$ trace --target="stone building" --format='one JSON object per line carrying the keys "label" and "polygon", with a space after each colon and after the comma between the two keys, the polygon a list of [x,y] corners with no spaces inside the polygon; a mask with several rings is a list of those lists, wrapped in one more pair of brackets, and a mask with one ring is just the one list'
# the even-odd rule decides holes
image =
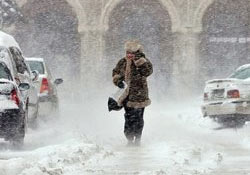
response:
{"label": "stone building", "polygon": [[[30,26],[40,26],[35,22],[44,16],[49,21],[50,19],[49,14],[53,14],[58,19],[55,21],[50,21],[49,25],[55,25],[55,29],[52,27],[42,32],[43,34],[40,39],[48,39],[52,36],[58,36],[50,32],[54,30],[57,31],[58,26],[65,27],[70,25],[71,30],[67,32],[62,29],[60,38],[64,37],[65,32],[75,39],[69,41],[65,37],[62,41],[68,41],[69,48],[73,47],[75,63],[80,66],[74,68],[74,70],[79,70],[81,76],[89,73],[98,75],[99,72],[108,76],[111,72],[103,71],[105,68],[110,69],[115,63],[117,58],[122,56],[124,52],[122,49],[124,41],[131,38],[136,38],[142,41],[145,47],[145,51],[155,65],[155,75],[161,82],[165,81],[175,87],[176,90],[184,91],[183,85],[189,90],[194,88],[201,87],[205,80],[216,77],[225,77],[238,66],[249,62],[250,58],[249,50],[250,36],[248,33],[250,26],[249,12],[250,6],[249,0],[18,0],[17,2],[29,19]],[[72,21],[68,23],[62,22],[65,20]],[[55,47],[60,51],[60,46]],[[60,55],[59,52],[54,55]]]}

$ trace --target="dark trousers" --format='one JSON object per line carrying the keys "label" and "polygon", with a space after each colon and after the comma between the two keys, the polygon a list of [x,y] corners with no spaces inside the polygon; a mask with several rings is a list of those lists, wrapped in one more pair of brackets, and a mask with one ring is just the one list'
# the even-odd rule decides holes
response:
{"label": "dark trousers", "polygon": [[125,105],[124,107],[125,111],[125,120],[124,133],[129,142],[135,140],[133,139],[139,140],[141,139],[142,131],[143,131],[144,121],[143,117],[144,113],[144,108],[140,108],[136,109],[134,108],[130,108]]}

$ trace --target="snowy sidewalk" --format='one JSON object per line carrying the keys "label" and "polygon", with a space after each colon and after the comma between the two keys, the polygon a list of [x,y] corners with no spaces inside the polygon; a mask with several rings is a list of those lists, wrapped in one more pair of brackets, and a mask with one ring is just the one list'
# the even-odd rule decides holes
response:
{"label": "snowy sidewalk", "polygon": [[240,175],[246,174],[250,174],[248,167],[250,160],[247,156],[250,154],[250,125],[238,130],[231,129],[213,130],[218,126],[206,118],[201,118],[198,104],[183,108],[175,105],[166,105],[166,110],[162,110],[162,106],[154,105],[146,110],[145,115],[145,128],[141,147],[126,147],[126,140],[123,134],[123,120],[122,113],[104,113],[106,109],[94,110],[92,108],[84,109],[80,107],[67,105],[64,109],[63,114],[57,122],[52,121],[41,125],[37,130],[29,130],[27,137],[25,139],[25,145],[23,150],[17,151],[10,150],[7,143],[0,141],[0,175],[106,175],[196,175],[223,175],[236,173]]}

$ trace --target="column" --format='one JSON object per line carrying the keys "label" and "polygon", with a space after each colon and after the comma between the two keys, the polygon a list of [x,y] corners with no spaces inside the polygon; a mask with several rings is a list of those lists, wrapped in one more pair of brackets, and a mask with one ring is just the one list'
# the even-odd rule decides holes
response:
{"label": "column", "polygon": [[81,31],[81,56],[82,54],[81,63],[81,84],[82,90],[83,88],[86,93],[93,93],[98,89],[98,85],[100,88],[102,71],[103,71],[102,66],[103,58],[102,60],[103,54],[103,33],[102,29],[98,29],[98,27],[90,27],[92,28],[85,29]]}
{"label": "column", "polygon": [[185,96],[183,97],[191,96],[199,91],[199,52],[198,48],[199,44],[199,33],[197,32],[193,32],[192,28],[189,29],[184,31],[175,32],[174,35],[174,58],[173,79],[173,85],[174,93],[181,97]]}

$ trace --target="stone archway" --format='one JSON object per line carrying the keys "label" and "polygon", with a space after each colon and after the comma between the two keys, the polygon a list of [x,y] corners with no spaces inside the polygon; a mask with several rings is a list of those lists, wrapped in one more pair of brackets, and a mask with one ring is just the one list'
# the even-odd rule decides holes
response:
{"label": "stone archway", "polygon": [[28,0],[22,7],[26,19],[26,23],[21,23],[17,25],[16,30],[16,37],[24,51],[25,55],[32,57],[44,57],[49,64],[55,76],[63,76],[67,80],[71,80],[72,77],[78,77],[73,75],[79,74],[81,67],[80,68],[81,56],[81,38],[79,32],[78,33],[79,27],[78,16],[75,11],[76,9],[71,6],[66,0]]}
{"label": "stone archway", "polygon": [[[77,16],[79,22],[79,26],[78,28],[79,32],[82,32],[84,29],[86,25],[87,18],[84,10],[83,9],[82,4],[78,1],[80,0],[65,0],[72,8],[72,9]],[[29,3],[30,0],[18,0],[17,3],[20,7],[22,7],[26,4]]]}
{"label": "stone archway", "polygon": [[248,0],[237,1],[231,0],[226,0],[222,1],[216,0],[209,6],[205,12],[202,20],[203,26],[203,31],[201,35],[201,42],[200,46],[201,54],[201,72],[203,73],[204,79],[217,78],[224,78],[230,75],[234,69],[243,64],[249,63],[250,59],[250,52],[249,54],[250,46],[250,13],[249,11],[250,5]]}
{"label": "stone archway", "polygon": [[[174,32],[178,30],[180,28],[181,24],[181,23],[178,11],[175,6],[171,0],[158,0],[158,1],[166,10],[168,12],[172,22],[172,31]],[[109,22],[110,18],[111,15],[113,10],[118,4],[123,2],[123,0],[109,0],[107,4],[105,6],[103,10],[101,15],[100,22],[101,26],[105,29],[103,30],[108,30],[109,26]]]}
{"label": "stone archway", "polygon": [[[104,22],[109,22],[106,24],[106,34],[104,35],[105,47],[104,51],[105,55],[105,61],[108,66],[107,70],[112,70],[112,68],[119,58],[123,57],[125,55],[124,46],[124,41],[131,39],[137,39],[141,41],[144,46],[145,52],[148,58],[150,58],[154,65],[154,85],[158,87],[158,92],[162,92],[166,90],[171,83],[173,68],[173,47],[172,24],[170,16],[166,8],[162,5],[161,1],[149,0],[145,1],[132,0],[130,1],[125,1],[117,2],[116,6],[112,10],[112,12],[107,13],[109,19],[105,18]],[[158,84],[160,81],[162,84]],[[110,75],[110,73],[106,75]]]}
{"label": "stone archway", "polygon": [[199,3],[199,5],[197,9],[195,11],[194,15],[195,19],[194,17],[194,22],[193,26],[196,26],[199,33],[200,32],[203,30],[202,27],[202,20],[205,13],[210,6],[215,0],[205,0],[207,1],[203,1],[202,3]]}

